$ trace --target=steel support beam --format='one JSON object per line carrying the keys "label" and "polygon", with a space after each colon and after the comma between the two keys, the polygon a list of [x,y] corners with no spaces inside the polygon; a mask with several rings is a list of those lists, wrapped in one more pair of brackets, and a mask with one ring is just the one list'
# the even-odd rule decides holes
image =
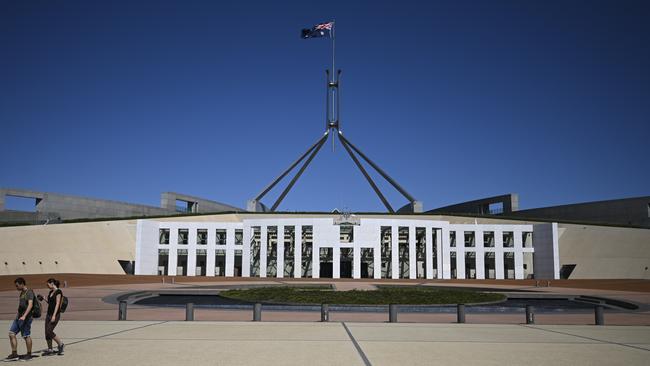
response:
{"label": "steel support beam", "polygon": [[276,209],[285,197],[302,174],[319,151],[325,142],[328,136],[329,132],[326,132],[325,134],[317,143],[311,150],[313,151],[309,157],[305,162],[297,173],[292,179],[289,184],[281,194],[273,205],[270,210],[272,213]]}
{"label": "steel support beam", "polygon": [[365,160],[369,164],[385,179],[397,190],[410,202],[414,202],[416,201],[413,196],[412,196],[395,181],[385,172],[362,152],[357,148],[339,132],[339,136],[341,140],[347,144]]}
{"label": "steel support beam", "polygon": [[[324,139],[322,137],[315,143],[303,154],[294,162],[279,176],[270,184],[259,193],[255,198],[256,202],[260,200],[272,189],[292,170]],[[325,136],[326,137],[328,133],[326,131]]]}
{"label": "steel support beam", "polygon": [[378,187],[367,172],[356,156],[354,154],[344,139],[343,139],[341,134],[338,134],[341,143],[357,166],[380,199],[384,205],[390,213],[394,213],[394,211],[390,204],[384,196]]}

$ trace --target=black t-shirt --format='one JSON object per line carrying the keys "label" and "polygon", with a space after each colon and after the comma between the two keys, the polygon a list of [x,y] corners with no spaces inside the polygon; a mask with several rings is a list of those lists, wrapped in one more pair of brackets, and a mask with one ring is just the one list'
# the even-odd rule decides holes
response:
{"label": "black t-shirt", "polygon": [[56,307],[56,301],[57,295],[61,295],[61,303],[63,299],[62,300],[63,295],[61,290],[59,289],[55,289],[57,290],[51,290],[48,295],[48,300],[47,298],[48,303],[47,316],[52,316]]}
{"label": "black t-shirt", "polygon": [[[30,288],[25,291],[20,292],[19,303],[17,318],[18,318],[22,317],[24,313],[28,306],[28,301],[32,299],[32,304],[36,301],[37,301],[35,298],[34,293]],[[27,315],[26,319],[30,319],[32,316],[32,311],[30,311]]]}

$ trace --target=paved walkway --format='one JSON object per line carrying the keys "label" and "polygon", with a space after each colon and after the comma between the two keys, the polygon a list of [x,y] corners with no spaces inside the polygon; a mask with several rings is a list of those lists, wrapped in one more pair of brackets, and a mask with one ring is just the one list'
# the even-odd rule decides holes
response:
{"label": "paved walkway", "polygon": [[[346,323],[252,322],[86,321],[63,321],[56,330],[67,343],[66,355],[35,358],[32,364],[65,365],[156,365],[306,365],[447,365],[451,364],[486,365],[648,365],[650,361],[650,327],[634,326],[536,326],[514,325]],[[34,323],[34,350],[40,350],[46,346],[42,336],[43,322],[39,320]],[[8,339],[0,347],[0,353],[9,354]],[[0,321],[0,327],[8,329],[10,321]],[[19,351],[24,352],[24,344],[21,340]]]}

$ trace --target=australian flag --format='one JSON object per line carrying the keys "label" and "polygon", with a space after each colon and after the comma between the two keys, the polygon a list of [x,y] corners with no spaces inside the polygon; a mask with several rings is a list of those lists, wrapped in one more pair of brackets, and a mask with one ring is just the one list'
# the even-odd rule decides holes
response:
{"label": "australian flag", "polygon": [[305,39],[312,38],[318,38],[323,37],[330,38],[334,35],[332,34],[333,30],[334,22],[328,22],[326,23],[321,23],[316,25],[309,29],[302,29],[301,38]]}

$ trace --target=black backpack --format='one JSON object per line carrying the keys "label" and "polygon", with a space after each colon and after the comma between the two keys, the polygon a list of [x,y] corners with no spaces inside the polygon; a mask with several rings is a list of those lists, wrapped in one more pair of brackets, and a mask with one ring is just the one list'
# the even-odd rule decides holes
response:
{"label": "black backpack", "polygon": [[56,290],[61,294],[61,303],[59,308],[59,312],[63,314],[66,310],[69,302],[67,297],[63,295],[63,292],[59,289]]}
{"label": "black backpack", "polygon": [[32,308],[31,312],[32,318],[40,318],[41,316],[42,311],[41,310],[41,306],[40,302],[32,292],[33,296]]}
{"label": "black backpack", "polygon": [[61,312],[59,313],[64,313],[66,310],[68,306],[69,300],[68,302],[68,298],[61,293],[62,297],[59,311]]}

